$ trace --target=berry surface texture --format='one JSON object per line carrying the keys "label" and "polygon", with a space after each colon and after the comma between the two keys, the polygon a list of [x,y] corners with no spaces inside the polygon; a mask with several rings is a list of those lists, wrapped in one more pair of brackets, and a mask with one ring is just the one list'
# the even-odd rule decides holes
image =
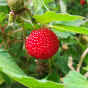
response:
{"label": "berry surface texture", "polygon": [[28,37],[28,39],[26,41],[26,48],[28,52],[31,56],[36,58],[37,59],[48,59],[52,57],[57,51],[59,47],[59,39],[58,41],[57,37],[53,31],[47,28],[43,29],[33,30]]}

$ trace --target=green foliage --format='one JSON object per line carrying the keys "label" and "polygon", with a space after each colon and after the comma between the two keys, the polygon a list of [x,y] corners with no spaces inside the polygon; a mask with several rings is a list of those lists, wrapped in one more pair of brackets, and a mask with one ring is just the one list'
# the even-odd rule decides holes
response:
{"label": "green foliage", "polygon": [[5,17],[5,14],[2,12],[0,12],[0,22],[1,24]]}
{"label": "green foliage", "polygon": [[88,66],[81,68],[85,70],[88,71]]}
{"label": "green foliage", "polygon": [[0,6],[4,6],[8,5],[7,0],[0,0]]}
{"label": "green foliage", "polygon": [[0,73],[0,86],[4,81],[4,80],[1,74],[1,71]]}
{"label": "green foliage", "polygon": [[62,82],[60,80],[60,76],[59,78],[58,74],[54,73],[49,74],[46,78],[48,80],[50,80],[58,83]]}
{"label": "green foliage", "polygon": [[46,86],[49,88],[54,88],[52,87],[59,88],[57,87],[62,88],[63,88],[63,85],[54,83],[55,82],[45,80],[41,80],[41,81],[31,77],[28,77],[16,64],[14,60],[10,54],[3,50],[0,50],[1,51],[0,54],[0,70],[6,74],[10,77],[19,82],[23,84],[28,87],[37,88],[43,88],[41,87],[46,88]]}
{"label": "green foliage", "polygon": [[68,56],[66,55],[61,56],[59,51],[58,51],[56,56],[55,63],[56,64],[58,68],[60,68],[63,73],[66,74],[68,73],[70,69],[69,70],[67,63],[68,65]]}
{"label": "green foliage", "polygon": [[65,88],[88,88],[88,81],[84,76],[79,73],[75,71],[71,71],[64,79],[64,82],[66,86]]}
{"label": "green foliage", "polygon": [[41,9],[43,5],[47,10],[49,10],[45,4],[46,4],[53,1],[54,0],[32,0],[36,13],[40,10],[42,13],[42,9]]}
{"label": "green foliage", "polygon": [[[70,67],[69,69],[68,64],[69,57],[72,57],[73,60],[71,66],[73,66],[75,70],[76,69],[79,61],[82,54],[88,46],[88,43],[84,44],[84,40],[80,40],[80,36],[84,35],[88,36],[88,3],[85,3],[85,5],[81,5],[79,1],[80,0],[32,0],[30,3],[30,0],[24,0],[24,9],[22,5],[22,7],[21,11],[17,14],[13,11],[12,10],[13,13],[10,18],[11,18],[9,21],[14,24],[7,26],[9,22],[8,23],[8,19],[10,15],[10,8],[7,3],[7,0],[0,0],[0,88],[88,88],[88,83],[87,79],[83,76],[88,70],[88,53],[85,57],[83,62],[81,66],[80,73],[79,73],[75,71],[70,71]],[[36,59],[35,61],[35,57],[32,57],[27,53],[25,45],[25,41],[32,30],[36,30],[41,28],[50,28],[57,36],[59,40],[59,49],[55,55],[50,59],[50,63],[48,63],[48,60],[44,60]],[[49,69],[45,72],[42,72],[41,69],[47,70],[45,68]],[[40,65],[40,61],[44,62],[44,66],[42,66],[43,64]],[[14,6],[19,7],[17,2]],[[49,71],[51,67],[52,72],[47,72]],[[13,9],[17,9],[15,8],[13,6]],[[64,47],[63,48],[64,45],[68,45]],[[61,79],[63,78],[64,80]]]}
{"label": "green foliage", "polygon": [[88,28],[81,27],[71,26],[60,25],[56,26],[58,25],[54,26],[49,26],[52,27],[57,31],[57,30],[60,31],[66,31],[78,33],[84,34],[88,35]]}
{"label": "green foliage", "polygon": [[47,12],[43,15],[34,15],[34,19],[35,18],[37,22],[45,24],[43,23],[46,23],[54,21],[73,21],[77,19],[81,19],[85,17],[79,16],[74,16],[67,14],[56,13],[52,11],[49,11]]}
{"label": "green foliage", "polygon": [[54,2],[54,0],[44,0],[44,3],[47,4],[51,2]]}
{"label": "green foliage", "polygon": [[61,39],[66,39],[72,36],[73,35],[75,35],[75,33],[69,32],[63,32],[53,29],[54,33]]}
{"label": "green foliage", "polygon": [[38,12],[42,6],[42,4],[43,0],[32,0],[34,5],[35,11]]}

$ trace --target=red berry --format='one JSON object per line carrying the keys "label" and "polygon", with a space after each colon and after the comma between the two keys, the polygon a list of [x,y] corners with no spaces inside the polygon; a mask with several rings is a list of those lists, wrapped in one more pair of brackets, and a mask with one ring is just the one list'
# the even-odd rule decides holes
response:
{"label": "red berry", "polygon": [[85,4],[85,0],[80,0],[80,4],[83,5]]}
{"label": "red berry", "polygon": [[57,37],[54,32],[47,28],[43,29],[40,29],[32,31],[30,35],[29,35],[27,40],[26,41],[26,48],[29,54],[37,59],[48,59],[54,55],[57,51],[59,47],[59,39],[58,41]]}

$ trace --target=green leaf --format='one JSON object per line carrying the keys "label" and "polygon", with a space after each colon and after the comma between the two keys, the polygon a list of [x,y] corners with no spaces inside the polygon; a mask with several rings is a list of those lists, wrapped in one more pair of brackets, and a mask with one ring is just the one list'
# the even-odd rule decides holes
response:
{"label": "green leaf", "polygon": [[63,85],[57,83],[51,82],[53,81],[42,80],[38,80],[32,77],[28,77],[17,65],[11,55],[5,51],[0,49],[1,53],[0,51],[0,70],[6,74],[10,77],[22,84],[28,87],[33,88],[63,88]]}
{"label": "green leaf", "polygon": [[7,85],[11,85],[12,84],[11,80],[7,75],[2,72],[2,75],[6,84]]}
{"label": "green leaf", "polygon": [[17,82],[15,83],[14,83],[10,86],[12,87],[5,87],[8,88],[29,88]]}
{"label": "green leaf", "polygon": [[47,12],[43,15],[34,15],[34,19],[35,18],[37,22],[42,23],[46,23],[54,21],[75,21],[73,20],[84,18],[81,16],[77,16],[66,14],[56,13],[52,11],[49,11]]}
{"label": "green leaf", "polygon": [[56,59],[55,58],[55,63],[57,66],[58,67],[61,69],[64,74],[67,74],[69,71],[68,64],[67,66],[68,62],[68,56],[64,55],[66,56],[60,56],[58,53],[60,52],[57,52]]}
{"label": "green leaf", "polygon": [[62,39],[66,39],[71,36],[74,35],[75,35],[75,33],[69,32],[62,32],[53,30],[57,37],[61,38]]}
{"label": "green leaf", "polygon": [[[33,1],[33,4],[35,9],[35,8],[36,14],[37,12],[39,13],[39,12],[43,13],[41,8],[43,6],[48,9],[45,4],[49,3],[49,2],[52,2],[53,0],[32,0]],[[38,12],[38,11],[40,11]]]}
{"label": "green leaf", "polygon": [[0,23],[4,20],[5,16],[5,14],[1,12],[0,13]]}
{"label": "green leaf", "polygon": [[30,16],[31,15],[29,11],[25,11],[24,14],[23,12],[21,16],[22,20],[23,20],[30,23],[33,27],[34,27],[34,26],[31,21]]}
{"label": "green leaf", "polygon": [[21,18],[25,21],[30,23],[31,22],[30,15],[26,10],[23,14],[22,12]]}
{"label": "green leaf", "polygon": [[4,80],[0,72],[0,86],[4,81]]}
{"label": "green leaf", "polygon": [[88,28],[81,27],[71,26],[60,25],[56,26],[48,26],[54,28],[56,32],[57,31],[62,31],[60,32],[66,31],[78,33],[84,34],[88,35]]}
{"label": "green leaf", "polygon": [[79,24],[85,20],[82,19],[76,19],[78,20],[70,21],[59,21],[53,22],[53,25],[57,25],[62,24],[66,26],[79,26]]}
{"label": "green leaf", "polygon": [[44,3],[47,4],[51,2],[54,2],[54,0],[44,0]]}
{"label": "green leaf", "polygon": [[7,0],[0,0],[0,6],[4,6],[8,5]]}
{"label": "green leaf", "polygon": [[66,86],[65,88],[88,88],[88,81],[84,76],[79,73],[75,71],[71,71],[64,79],[64,84],[65,82]]}
{"label": "green leaf", "polygon": [[58,74],[54,73],[49,74],[46,78],[48,80],[50,80],[58,83],[62,82],[60,80],[60,76],[59,78]]}
{"label": "green leaf", "polygon": [[34,7],[36,12],[38,12],[42,6],[42,4],[43,0],[32,0],[33,2]]}
{"label": "green leaf", "polygon": [[81,68],[87,71],[88,71],[88,66],[84,67]]}

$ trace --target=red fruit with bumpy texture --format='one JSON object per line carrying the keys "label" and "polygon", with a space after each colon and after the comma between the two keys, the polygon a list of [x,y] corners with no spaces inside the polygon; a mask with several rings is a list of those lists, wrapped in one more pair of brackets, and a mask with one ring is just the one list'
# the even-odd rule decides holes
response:
{"label": "red fruit with bumpy texture", "polygon": [[85,4],[85,0],[80,0],[80,4],[83,5]]}
{"label": "red fruit with bumpy texture", "polygon": [[54,55],[57,51],[59,47],[59,39],[58,41],[57,37],[54,32],[47,28],[43,29],[40,29],[32,31],[30,35],[29,35],[27,40],[26,41],[26,48],[29,54],[37,59],[48,59]]}

